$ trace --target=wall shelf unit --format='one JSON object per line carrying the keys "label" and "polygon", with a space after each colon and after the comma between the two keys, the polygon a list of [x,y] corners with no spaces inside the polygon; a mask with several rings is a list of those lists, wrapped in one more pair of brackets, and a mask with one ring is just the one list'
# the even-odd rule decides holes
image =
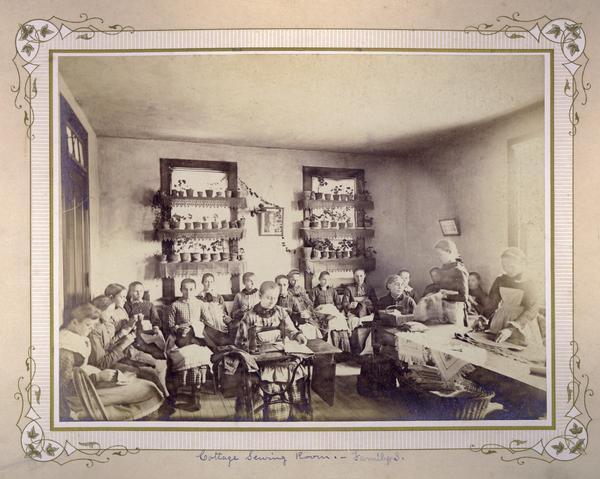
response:
{"label": "wall shelf unit", "polygon": [[366,228],[300,228],[300,232],[303,239],[308,240],[320,239],[357,238],[370,238],[374,237],[374,230]]}
{"label": "wall shelf unit", "polygon": [[315,200],[303,199],[299,201],[299,209],[316,209],[335,208],[352,207],[364,210],[372,210],[374,207],[374,203],[369,200],[350,200],[346,201],[334,200]]}
{"label": "wall shelf unit", "polygon": [[159,263],[159,273],[162,278],[188,277],[199,276],[208,272],[212,273],[238,275],[243,274],[246,268],[246,262],[234,260],[233,261],[179,262],[163,262]]}
{"label": "wall shelf unit", "polygon": [[169,240],[175,240],[181,238],[215,239],[234,239],[238,240],[243,238],[245,232],[245,228],[228,228],[218,229],[162,229],[157,231],[158,238],[160,241]]}
{"label": "wall shelf unit", "polygon": [[244,197],[236,197],[232,198],[218,197],[209,198],[205,197],[194,197],[168,196],[167,200],[171,207],[180,206],[209,207],[228,207],[232,209],[247,209],[246,198]]}
{"label": "wall shelf unit", "polygon": [[318,259],[304,259],[305,271],[318,275],[322,271],[351,271],[357,268],[362,268],[366,271],[373,271],[376,266],[375,258],[357,257],[351,258]]}

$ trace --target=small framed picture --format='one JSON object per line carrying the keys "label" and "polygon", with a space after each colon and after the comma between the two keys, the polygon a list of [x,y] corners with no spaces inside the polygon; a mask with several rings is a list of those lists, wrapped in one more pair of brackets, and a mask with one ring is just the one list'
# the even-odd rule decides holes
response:
{"label": "small framed picture", "polygon": [[260,236],[279,236],[283,235],[283,224],[284,212],[283,208],[272,207],[268,207],[260,213],[259,232]]}
{"label": "small framed picture", "polygon": [[460,228],[459,223],[457,218],[450,218],[448,219],[440,219],[439,221],[442,233],[445,236],[460,236]]}

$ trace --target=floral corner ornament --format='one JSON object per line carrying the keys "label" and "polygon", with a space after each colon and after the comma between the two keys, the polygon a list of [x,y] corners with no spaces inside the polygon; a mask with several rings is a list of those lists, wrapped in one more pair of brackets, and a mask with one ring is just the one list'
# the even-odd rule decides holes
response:
{"label": "floral corner ornament", "polygon": [[575,108],[577,98],[582,94],[581,105],[585,105],[587,101],[587,91],[591,88],[591,84],[585,80],[585,73],[589,59],[585,53],[586,36],[581,23],[566,18],[552,19],[547,16],[530,19],[521,19],[518,11],[511,16],[500,16],[496,18],[496,24],[484,23],[474,26],[465,27],[465,33],[476,32],[483,35],[493,35],[502,34],[511,39],[523,39],[531,35],[538,43],[542,37],[552,42],[559,45],[566,60],[562,65],[571,74],[571,82],[567,79],[563,88],[564,94],[572,99],[569,111],[569,119],[571,126],[570,135],[575,135],[579,121],[579,116]]}
{"label": "floral corner ornament", "polygon": [[487,454],[500,454],[501,459],[506,462],[516,462],[521,466],[528,460],[537,460],[549,463],[556,461],[571,461],[585,454],[589,439],[587,430],[592,419],[587,408],[587,398],[593,396],[594,392],[589,386],[589,375],[580,373],[580,360],[577,343],[572,341],[573,353],[570,359],[570,369],[573,377],[567,386],[568,401],[572,402],[572,406],[565,416],[568,421],[562,433],[546,441],[541,439],[535,444],[531,446],[527,445],[527,441],[516,439],[510,442],[508,447],[497,444],[486,444],[480,447],[471,446],[471,451]]}
{"label": "floral corner ornament", "polygon": [[28,382],[24,385],[25,377],[19,377],[14,398],[20,402],[20,414],[16,424],[20,432],[22,449],[25,457],[40,462],[53,462],[60,465],[76,462],[84,462],[89,468],[98,463],[106,463],[110,461],[112,456],[121,456],[140,453],[139,449],[131,449],[121,445],[106,447],[101,447],[99,443],[92,442],[77,443],[77,447],[68,441],[60,441],[49,438],[39,422],[41,418],[36,411],[36,407],[41,403],[42,389],[34,382],[36,373],[36,363],[32,356],[33,347],[30,347],[25,362],[29,375]]}
{"label": "floral corner ornament", "polygon": [[79,20],[71,21],[54,16],[47,20],[39,19],[31,20],[19,26],[15,39],[15,46],[16,52],[12,60],[17,72],[17,84],[11,86],[11,92],[15,94],[14,106],[18,109],[24,109],[24,123],[27,128],[27,137],[31,139],[31,129],[34,122],[34,114],[31,101],[38,95],[36,80],[32,76],[39,64],[35,62],[41,44],[51,41],[58,35],[63,39],[71,35],[76,35],[76,40],[92,40],[96,34],[115,35],[124,32],[133,33],[134,29],[130,26],[117,25],[109,25],[107,29],[103,29],[104,20],[99,17],[90,17],[86,14],[82,13]]}

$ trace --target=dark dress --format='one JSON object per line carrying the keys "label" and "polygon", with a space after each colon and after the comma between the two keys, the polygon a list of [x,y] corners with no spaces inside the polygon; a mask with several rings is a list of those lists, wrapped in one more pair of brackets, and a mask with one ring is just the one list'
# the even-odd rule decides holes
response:
{"label": "dark dress", "polygon": [[389,307],[393,307],[397,310],[402,314],[413,314],[414,310],[416,306],[414,299],[405,293],[401,294],[398,298],[393,298],[390,292],[389,294],[383,297],[378,300],[378,305],[380,310],[383,310]]}
{"label": "dark dress", "polygon": [[456,261],[442,265],[440,269],[440,276],[439,289],[455,291],[457,292],[449,295],[443,299],[444,304],[444,314],[447,321],[456,324],[463,323],[466,327],[467,305],[469,291],[468,288],[468,272],[461,259],[457,259]]}

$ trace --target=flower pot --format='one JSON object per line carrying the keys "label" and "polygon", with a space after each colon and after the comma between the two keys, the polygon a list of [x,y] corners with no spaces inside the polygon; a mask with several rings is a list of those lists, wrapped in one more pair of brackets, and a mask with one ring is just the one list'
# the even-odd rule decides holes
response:
{"label": "flower pot", "polygon": [[222,252],[221,251],[220,256],[221,261],[228,261],[230,256],[228,252]]}
{"label": "flower pot", "polygon": [[193,253],[192,252],[191,257],[192,262],[200,262],[201,260],[201,254],[199,253]]}
{"label": "flower pot", "polygon": [[319,223],[316,221],[311,221],[310,224],[310,228],[316,229],[317,227],[318,229]]}
{"label": "flower pot", "polygon": [[312,223],[308,220],[303,220],[302,223],[302,227],[305,228],[309,228],[311,224]]}
{"label": "flower pot", "polygon": [[329,221],[321,221],[321,227],[324,229],[329,228]]}
{"label": "flower pot", "polygon": [[351,252],[347,250],[343,251],[342,252],[342,257],[345,258],[350,258],[351,256]]}
{"label": "flower pot", "polygon": [[197,192],[197,196],[200,198],[204,198],[205,196],[205,192],[202,190]]}
{"label": "flower pot", "polygon": [[222,220],[221,223],[221,228],[223,229],[227,229],[229,225],[229,222],[226,220]]}
{"label": "flower pot", "polygon": [[230,229],[236,228],[237,226],[237,222],[235,221],[229,221],[228,225]]}
{"label": "flower pot", "polygon": [[193,198],[194,196],[194,190],[191,188],[189,188],[185,190],[188,198]]}
{"label": "flower pot", "polygon": [[215,221],[214,220],[211,224],[212,229],[219,229],[219,223]]}
{"label": "flower pot", "polygon": [[210,260],[210,254],[208,253],[201,253],[201,261],[204,262],[209,262]]}
{"label": "flower pot", "polygon": [[324,199],[328,201],[330,201],[332,198],[332,194],[328,193],[325,193],[324,195]]}
{"label": "flower pot", "polygon": [[365,220],[364,224],[365,228],[372,228],[373,226],[373,220],[371,219],[369,220]]}
{"label": "flower pot", "polygon": [[353,229],[354,225],[352,222],[348,221],[346,224],[346,227],[351,229],[352,227]]}
{"label": "flower pot", "polygon": [[245,218],[242,218],[238,220],[238,226],[239,228],[243,228],[245,224]]}
{"label": "flower pot", "polygon": [[348,197],[348,201],[354,201],[355,199],[355,198],[354,194],[349,194]]}
{"label": "flower pot", "polygon": [[316,198],[316,193],[312,191],[311,190],[310,196],[310,200],[315,200]]}
{"label": "flower pot", "polygon": [[345,194],[340,194],[340,201],[347,201],[348,199],[347,195]]}
{"label": "flower pot", "polygon": [[212,198],[213,196],[213,192],[214,194],[213,190],[206,190],[206,194],[207,198]]}
{"label": "flower pot", "polygon": [[162,223],[162,228],[166,230],[170,229],[171,226],[169,221],[165,221],[163,222]]}
{"label": "flower pot", "polygon": [[200,222],[193,222],[193,228],[196,230],[202,229],[202,223]]}
{"label": "flower pot", "polygon": [[332,228],[336,228],[337,226],[337,222],[335,221],[331,221],[330,223],[330,227]]}
{"label": "flower pot", "polygon": [[180,253],[182,263],[183,262],[190,262],[191,260],[191,254],[189,253]]}
{"label": "flower pot", "polygon": [[342,257],[342,251],[338,250],[339,251],[335,251],[335,257],[339,259]]}
{"label": "flower pot", "polygon": [[310,200],[312,192],[310,191],[303,191],[303,196],[305,200]]}
{"label": "flower pot", "polygon": [[172,263],[181,261],[180,260],[180,255],[177,253],[173,253],[168,255],[168,262]]}
{"label": "flower pot", "polygon": [[177,197],[179,196],[178,192],[179,194],[178,190],[171,190],[171,196],[173,197]]}
{"label": "flower pot", "polygon": [[231,198],[233,193],[232,190],[226,190],[225,193],[225,197],[227,198]]}
{"label": "flower pot", "polygon": [[333,196],[333,200],[335,201],[339,201],[340,199],[340,195],[338,194],[334,194]]}
{"label": "flower pot", "polygon": [[321,251],[313,248],[312,253],[312,258],[315,259],[320,259],[321,257]]}
{"label": "flower pot", "polygon": [[215,196],[218,198],[222,198],[223,196],[223,192],[219,191],[217,191],[216,193],[215,191]]}
{"label": "flower pot", "polygon": [[208,222],[202,222],[201,225],[202,229],[210,229],[210,223]]}
{"label": "flower pot", "polygon": [[166,263],[168,258],[166,254],[160,254],[162,255],[157,255],[157,257],[161,263]]}
{"label": "flower pot", "polygon": [[185,228],[186,230],[190,230],[193,229],[193,222],[185,222]]}
{"label": "flower pot", "polygon": [[177,221],[172,223],[172,229],[177,229],[179,230],[184,229],[184,223],[181,221]]}
{"label": "flower pot", "polygon": [[323,193],[321,193],[317,192],[316,194],[315,192],[315,199],[318,200],[322,200],[323,198]]}
{"label": "flower pot", "polygon": [[211,261],[219,261],[220,259],[220,254],[215,252],[214,252],[210,254],[210,257]]}
{"label": "flower pot", "polygon": [[335,257],[335,251],[331,250],[327,252],[328,254],[328,258],[330,259],[334,259]]}
{"label": "flower pot", "polygon": [[338,224],[338,228],[340,229],[344,229],[346,226],[347,225],[343,222],[339,222]]}
{"label": "flower pot", "polygon": [[313,247],[303,247],[304,255],[304,257],[308,259],[311,258],[313,249]]}

